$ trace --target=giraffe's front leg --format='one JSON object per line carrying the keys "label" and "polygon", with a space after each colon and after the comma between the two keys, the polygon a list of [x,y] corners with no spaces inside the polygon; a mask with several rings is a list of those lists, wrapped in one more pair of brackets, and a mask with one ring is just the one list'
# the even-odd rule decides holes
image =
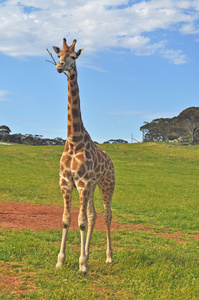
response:
{"label": "giraffe's front leg", "polygon": [[86,275],[87,273],[87,258],[85,254],[85,230],[81,230],[80,228],[81,244],[81,253],[79,259],[79,271]]}
{"label": "giraffe's front leg", "polygon": [[65,259],[65,251],[67,236],[71,221],[71,206],[72,192],[73,186],[72,182],[68,181],[67,181],[64,179],[60,178],[60,185],[64,200],[64,209],[62,221],[63,223],[63,228],[61,245],[59,255],[58,253],[58,258],[57,262],[56,267],[57,268],[61,267],[64,263]]}
{"label": "giraffe's front leg", "polygon": [[80,209],[78,219],[78,224],[80,228],[81,246],[81,251],[79,261],[79,271],[86,275],[87,272],[87,258],[85,252],[85,233],[87,225],[87,216],[86,212],[89,195],[90,192],[88,188],[86,187],[83,188],[85,189],[79,189],[80,199]]}
{"label": "giraffe's front leg", "polygon": [[93,230],[96,222],[97,216],[94,206],[94,194],[95,186],[93,186],[93,188],[91,190],[90,197],[88,201],[87,208],[88,227],[87,238],[86,240],[85,253],[88,261],[89,257],[89,253],[90,243],[92,235]]}

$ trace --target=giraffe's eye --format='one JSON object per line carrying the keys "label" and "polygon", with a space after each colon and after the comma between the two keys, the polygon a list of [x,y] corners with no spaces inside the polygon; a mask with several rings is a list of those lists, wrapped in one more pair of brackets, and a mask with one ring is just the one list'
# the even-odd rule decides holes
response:
{"label": "giraffe's eye", "polygon": [[60,58],[60,55],[58,55],[58,58]]}

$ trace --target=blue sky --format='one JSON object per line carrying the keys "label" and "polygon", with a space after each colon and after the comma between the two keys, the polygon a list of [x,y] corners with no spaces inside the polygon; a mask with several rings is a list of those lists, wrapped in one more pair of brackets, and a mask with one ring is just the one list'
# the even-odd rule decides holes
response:
{"label": "blue sky", "polygon": [[134,138],[141,141],[142,136],[139,129],[145,121],[151,122],[153,118],[177,116],[182,110],[192,106],[199,106],[199,54],[199,0],[153,0],[149,1],[99,0],[69,0],[31,0],[27,1],[7,0],[0,2],[0,125],[8,125],[13,133],[32,134],[39,134],[50,138],[61,137],[65,139],[67,134],[67,87],[66,76],[58,73],[53,65],[44,60],[50,58],[46,52],[46,48],[52,51],[52,46],[62,46],[62,40],[65,36],[69,44],[77,38],[76,50],[84,47],[84,52],[77,61],[82,115],[85,126],[93,139],[101,143],[109,139],[123,139],[130,142],[132,132]]}

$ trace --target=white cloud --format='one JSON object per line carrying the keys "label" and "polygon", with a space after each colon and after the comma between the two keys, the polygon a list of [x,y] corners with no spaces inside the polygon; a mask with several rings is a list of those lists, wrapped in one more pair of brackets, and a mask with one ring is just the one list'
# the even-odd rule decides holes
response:
{"label": "white cloud", "polygon": [[175,65],[179,64],[183,64],[187,62],[187,59],[186,54],[185,56],[181,50],[176,50],[166,49],[161,51],[162,56],[167,59],[172,63],[177,64]]}
{"label": "white cloud", "polygon": [[85,48],[87,54],[96,52],[106,48],[122,48],[131,50],[134,55],[151,55],[159,53],[171,62],[177,64],[185,63],[187,60],[181,49],[177,50],[173,50],[171,46],[167,47],[169,41],[165,41],[161,36],[155,38],[157,30],[169,31],[173,30],[181,34],[194,34],[198,33],[197,22],[199,19],[199,5],[198,0],[157,0],[133,2],[126,0],[86,0],[88,1],[76,0],[72,1],[66,0],[29,0],[27,6],[27,1],[23,0],[7,0],[0,4],[0,18],[1,22],[0,33],[0,52],[12,56],[45,55],[45,47],[49,48],[54,45],[60,45],[63,37],[67,38],[70,43],[76,37],[81,48]]}
{"label": "white cloud", "polygon": [[189,24],[185,24],[181,27],[180,31],[184,34],[198,34],[199,32],[199,26],[198,26],[193,23],[187,23]]}
{"label": "white cloud", "polygon": [[4,90],[0,90],[0,101],[6,101],[9,100],[5,97],[9,94],[10,94],[8,91]]}

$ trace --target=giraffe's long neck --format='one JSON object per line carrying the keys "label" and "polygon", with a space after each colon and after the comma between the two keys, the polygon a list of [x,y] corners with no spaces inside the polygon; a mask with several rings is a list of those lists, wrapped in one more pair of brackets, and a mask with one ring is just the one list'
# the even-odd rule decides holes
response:
{"label": "giraffe's long neck", "polygon": [[67,127],[68,131],[67,136],[67,140],[71,142],[76,142],[78,143],[83,138],[83,134],[84,128],[81,116],[80,101],[79,94],[79,90],[77,80],[77,73],[76,66],[73,66],[75,67],[69,71],[71,72],[68,72],[68,120]]}

